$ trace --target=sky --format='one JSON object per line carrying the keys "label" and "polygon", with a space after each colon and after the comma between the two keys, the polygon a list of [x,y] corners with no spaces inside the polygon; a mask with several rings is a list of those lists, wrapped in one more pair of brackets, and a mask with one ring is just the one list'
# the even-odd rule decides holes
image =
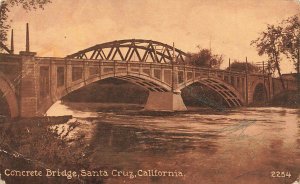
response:
{"label": "sky", "polygon": [[[225,61],[222,66],[224,69],[228,64],[228,58],[242,60],[247,56],[250,62],[260,62],[266,59],[258,55],[256,49],[250,45],[251,40],[256,39],[262,31],[266,28],[267,24],[276,24],[288,17],[300,13],[300,0],[52,0],[52,3],[47,5],[44,10],[39,10],[28,12],[24,11],[21,7],[14,7],[9,14],[11,21],[11,26],[14,30],[15,51],[25,50],[25,26],[28,21],[30,28],[30,50],[36,52],[38,56],[55,57],[62,57],[97,44],[115,40],[128,39],[148,39],[162,42],[170,45],[174,42],[176,47],[186,52],[197,52],[197,44],[202,48],[211,48],[214,53],[224,55]],[[282,64],[283,72],[288,73],[294,69],[291,63],[284,61]]]}

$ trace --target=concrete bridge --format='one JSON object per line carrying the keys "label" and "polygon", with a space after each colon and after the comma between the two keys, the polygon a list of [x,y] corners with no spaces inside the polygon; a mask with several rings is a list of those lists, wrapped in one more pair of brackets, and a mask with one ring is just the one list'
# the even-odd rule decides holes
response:
{"label": "concrete bridge", "polygon": [[[96,45],[63,58],[45,57],[37,57],[35,53],[29,51],[29,45],[27,50],[17,55],[11,53],[7,54],[0,54],[0,89],[8,104],[11,117],[26,117],[43,116],[53,103],[75,90],[82,88],[94,82],[109,78],[115,78],[130,82],[149,90],[149,96],[144,108],[147,110],[159,110],[178,111],[187,110],[181,96],[181,90],[186,87],[194,83],[200,83],[205,86],[218,93],[224,100],[228,107],[238,107],[251,104],[258,89],[263,89],[266,100],[270,100],[275,95],[282,91],[281,86],[278,80],[273,78],[269,75],[257,74],[250,74],[246,72],[232,72],[224,70],[196,67],[185,63],[186,53],[172,46],[158,42],[149,40],[132,40],[115,41]],[[285,81],[288,90],[292,90],[296,89],[296,85],[291,81]]]}

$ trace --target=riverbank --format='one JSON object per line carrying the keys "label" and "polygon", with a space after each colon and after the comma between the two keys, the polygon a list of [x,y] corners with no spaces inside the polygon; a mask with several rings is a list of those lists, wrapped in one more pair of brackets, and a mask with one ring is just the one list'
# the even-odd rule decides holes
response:
{"label": "riverbank", "polygon": [[274,97],[274,98],[270,104],[270,106],[277,107],[281,107],[296,108],[300,108],[300,93],[297,91],[288,91],[288,92],[280,94]]}
{"label": "riverbank", "polygon": [[[55,170],[60,169],[78,170],[78,168],[85,168],[90,169],[88,160],[86,156],[88,151],[87,144],[84,143],[85,135],[73,133],[75,128],[81,124],[71,119],[71,116],[64,116],[62,117],[49,117],[21,119],[16,121],[0,124],[0,163],[1,179],[7,183],[5,184],[26,183],[42,183],[46,181],[50,183],[79,183],[80,178],[67,179],[67,177],[48,177],[44,176],[40,177],[8,177],[3,173],[5,169],[25,170],[40,170],[51,169]],[[102,183],[102,178],[98,178],[96,182],[98,183]],[[71,142],[76,142],[76,144],[71,144]]]}

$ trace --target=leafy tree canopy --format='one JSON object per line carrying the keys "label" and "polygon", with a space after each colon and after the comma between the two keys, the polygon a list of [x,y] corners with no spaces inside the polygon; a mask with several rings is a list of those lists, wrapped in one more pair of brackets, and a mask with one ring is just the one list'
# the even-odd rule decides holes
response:
{"label": "leafy tree canopy", "polygon": [[281,49],[282,51],[286,56],[289,59],[294,63],[296,69],[299,70],[300,50],[300,20],[299,15],[295,15],[293,16],[288,18],[282,21],[283,30],[282,41],[283,39],[283,44]]}
{"label": "leafy tree canopy", "polygon": [[265,31],[261,32],[259,37],[250,43],[255,46],[257,50],[259,55],[264,55],[268,56],[268,66],[272,72],[276,70],[281,80],[282,86],[284,89],[285,87],[281,72],[281,67],[282,55],[284,55],[288,58],[293,61],[299,73],[300,47],[300,22],[299,15],[295,15],[284,20],[278,25],[268,25]]}
{"label": "leafy tree canopy", "polygon": [[214,68],[218,69],[222,63],[223,61],[223,56],[221,55],[213,54],[210,49],[201,49],[198,45],[199,51],[200,52],[194,53],[188,53],[188,55],[190,56],[186,57],[186,61],[188,64],[197,66],[202,67]]}
{"label": "leafy tree canopy", "polygon": [[10,20],[8,18],[8,13],[10,12],[10,8],[14,7],[15,6],[21,6],[27,11],[35,10],[39,8],[44,10],[44,6],[49,3],[51,3],[51,0],[3,0],[1,1],[0,2],[0,51],[2,51],[2,49],[5,49],[6,51],[7,47],[5,46],[7,39],[7,33],[10,28],[10,23],[9,25]]}

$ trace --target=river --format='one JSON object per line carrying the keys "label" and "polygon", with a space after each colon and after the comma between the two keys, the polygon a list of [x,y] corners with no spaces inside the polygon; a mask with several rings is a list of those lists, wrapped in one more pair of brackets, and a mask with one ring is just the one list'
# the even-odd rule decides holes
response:
{"label": "river", "polygon": [[[173,113],[150,113],[142,111],[140,105],[83,103],[67,103],[58,102],[46,113],[50,116],[71,115],[77,119],[85,122],[85,131],[88,130],[90,135],[86,140],[86,144],[93,148],[93,154],[89,154],[89,159],[94,168],[102,168],[112,175],[112,170],[124,171],[126,176],[132,171],[136,177],[124,176],[122,171],[121,176],[105,177],[104,183],[114,184],[123,183],[157,183],[161,184],[170,183],[196,184],[201,183],[205,184],[224,183],[250,184],[257,183],[262,184],[291,183],[295,182],[300,173],[300,109],[294,109],[274,107],[248,107],[222,112],[201,108],[194,108],[190,111]],[[166,171],[173,172],[172,176],[144,176],[148,171],[155,173]],[[173,176],[181,172],[183,176]]]}

